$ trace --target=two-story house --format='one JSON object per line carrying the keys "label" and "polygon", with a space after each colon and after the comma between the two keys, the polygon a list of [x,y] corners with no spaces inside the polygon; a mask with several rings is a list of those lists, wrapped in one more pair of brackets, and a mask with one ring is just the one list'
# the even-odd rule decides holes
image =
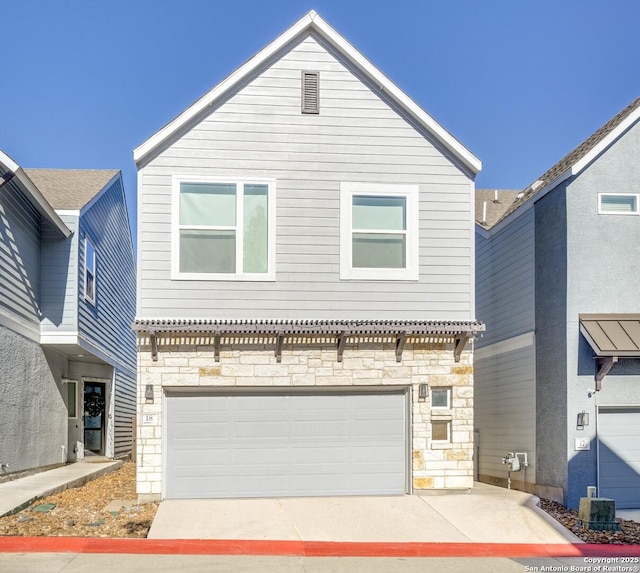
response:
{"label": "two-story house", "polygon": [[0,151],[0,381],[0,479],[9,479],[79,459],[90,453],[112,457],[123,457],[130,454],[132,443],[132,422],[135,415],[136,349],[135,335],[129,327],[135,313],[135,273],[133,248],[121,174],[116,170],[73,170],[23,169],[4,153]]}
{"label": "two-story house", "polygon": [[142,499],[397,494],[418,490],[469,489],[473,482],[473,385],[471,339],[484,327],[474,319],[474,178],[481,166],[479,161],[321,18],[312,11],[136,149],[139,188],[139,251],[137,316],[139,380],[138,493]]}
{"label": "two-story house", "polygon": [[[477,315],[486,323],[487,331],[476,343],[475,362],[476,404],[475,419],[480,481],[505,484],[509,476],[513,485],[576,508],[590,485],[598,487],[598,495],[615,499],[618,508],[640,508],[640,291],[638,287],[640,230],[640,98],[627,107],[521,192],[478,192],[476,210]],[[509,452],[519,455],[521,470],[510,474],[502,460]]]}

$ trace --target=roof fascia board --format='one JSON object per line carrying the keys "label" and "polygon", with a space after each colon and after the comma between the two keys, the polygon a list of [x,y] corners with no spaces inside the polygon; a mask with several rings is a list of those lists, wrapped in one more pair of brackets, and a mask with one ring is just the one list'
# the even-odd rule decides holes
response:
{"label": "roof fascia board", "polygon": [[597,157],[611,145],[617,139],[640,119],[640,107],[627,117],[585,155],[572,166],[572,170],[574,175],[579,173]]}
{"label": "roof fascia board", "polygon": [[442,142],[475,175],[482,169],[482,162],[477,158],[390,80],[343,37],[338,33],[317,14],[314,21],[317,30],[336,47],[347,55],[351,61],[387,93],[389,94],[413,116]]}
{"label": "roof fascia board", "polygon": [[383,74],[343,37],[330,26],[315,12],[311,11],[267,46],[145,142],[133,151],[134,161],[138,164],[142,163],[149,155],[167,139],[208,107],[229,90],[235,86],[292,40],[307,29],[314,30],[327,41],[345,55],[362,71],[403,107],[422,125],[440,141],[475,176],[482,168],[482,162],[477,158]]}
{"label": "roof fascia board", "polygon": [[310,12],[302,18],[282,34],[238,68],[203,96],[134,150],[133,155],[135,163],[140,163],[170,136],[210,106],[225,93],[239,83],[253,71],[299,34],[312,23],[314,13]]}
{"label": "roof fascia board", "polygon": [[13,161],[10,157],[0,150],[0,166],[3,170],[11,172],[20,184],[21,189],[25,192],[29,199],[40,214],[54,225],[66,239],[72,234],[72,233],[37,187],[19,165]]}
{"label": "roof fascia board", "polygon": [[120,176],[119,170],[98,192],[94,194],[94,195],[79,211],[80,216],[84,215],[99,199],[104,193]]}

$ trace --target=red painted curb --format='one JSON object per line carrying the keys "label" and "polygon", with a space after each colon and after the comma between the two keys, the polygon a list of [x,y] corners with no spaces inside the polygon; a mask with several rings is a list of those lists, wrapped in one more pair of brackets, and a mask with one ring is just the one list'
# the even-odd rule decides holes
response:
{"label": "red painted curb", "polygon": [[226,540],[132,539],[65,537],[0,537],[0,552],[25,553],[93,553],[138,554],[215,555],[266,555],[332,557],[496,557],[500,558],[553,557],[637,557],[640,553],[640,545],[574,544],[552,544],[548,545],[480,543],[432,543],[344,542],[267,540]]}

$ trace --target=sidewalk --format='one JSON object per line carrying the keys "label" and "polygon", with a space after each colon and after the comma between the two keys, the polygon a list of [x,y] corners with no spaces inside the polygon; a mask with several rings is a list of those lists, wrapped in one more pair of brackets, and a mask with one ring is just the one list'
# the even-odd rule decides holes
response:
{"label": "sidewalk", "polygon": [[69,488],[77,487],[91,480],[113,471],[122,465],[122,461],[92,461],[90,457],[85,460],[69,464],[64,466],[11,481],[0,483],[0,517],[9,514],[14,513],[31,504],[35,499],[54,494]]}

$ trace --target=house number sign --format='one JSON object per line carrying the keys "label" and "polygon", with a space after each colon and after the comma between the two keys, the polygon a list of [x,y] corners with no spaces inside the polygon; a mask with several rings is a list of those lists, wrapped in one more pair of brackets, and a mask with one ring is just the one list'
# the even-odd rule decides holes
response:
{"label": "house number sign", "polygon": [[143,415],[143,419],[142,421],[143,425],[153,425],[157,424],[157,414],[145,414]]}

